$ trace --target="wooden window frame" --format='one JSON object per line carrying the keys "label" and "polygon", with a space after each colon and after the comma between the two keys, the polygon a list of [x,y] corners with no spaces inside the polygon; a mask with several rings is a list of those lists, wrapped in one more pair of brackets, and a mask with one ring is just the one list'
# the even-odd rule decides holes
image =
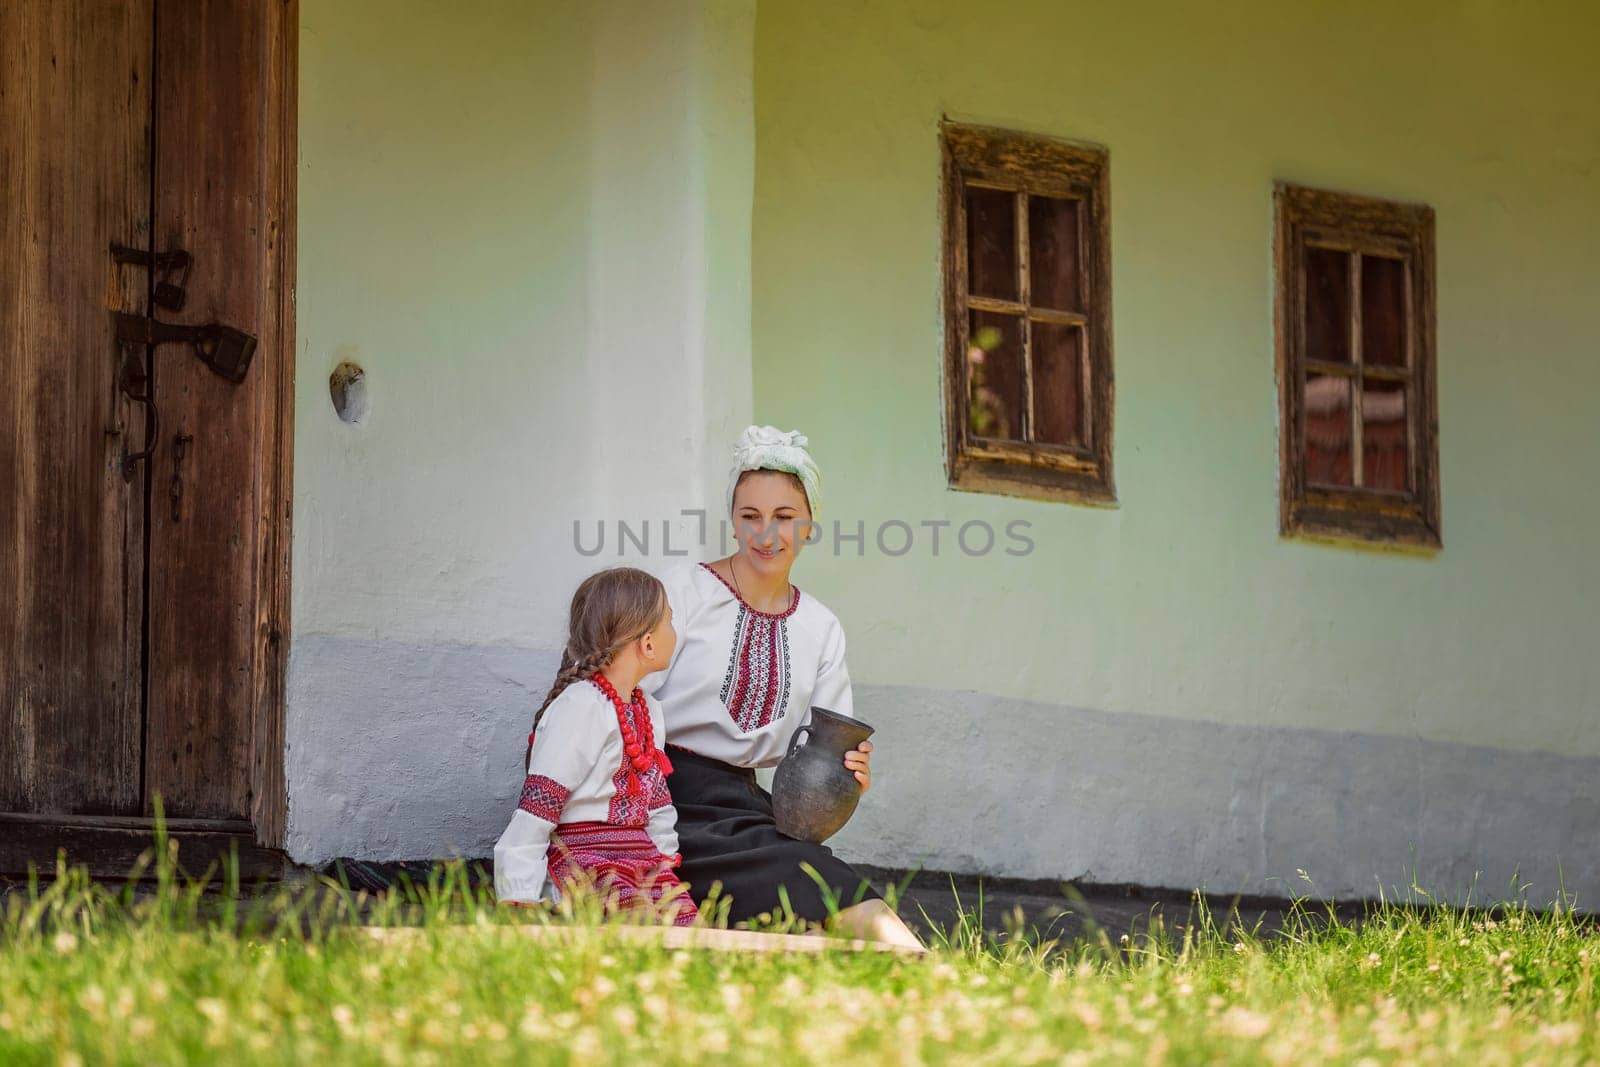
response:
{"label": "wooden window frame", "polygon": [[[1111,311],[1109,154],[1106,149],[1037,135],[946,121],[941,123],[945,366],[944,374],[947,483],[953,489],[1103,506],[1116,504],[1112,465],[1113,399]],[[982,438],[969,434],[967,358],[971,310],[996,310],[1019,315],[1022,320],[1022,367],[1026,400],[1023,435],[1033,433],[1032,321],[1074,324],[1083,330],[1080,395],[1086,439],[1083,446]],[[1026,195],[1041,195],[1085,201],[1086,208],[1080,216],[1078,266],[1084,287],[1081,314],[1031,307],[1027,285],[1029,276]],[[1017,192],[1020,290],[1015,302],[972,296],[968,290],[966,187],[973,186]]]}
{"label": "wooden window frame", "polygon": [[[1286,537],[1386,546],[1429,551],[1441,548],[1436,373],[1435,215],[1431,207],[1322,190],[1281,182],[1275,189],[1275,345],[1279,396],[1280,534]],[[1406,260],[1407,360],[1403,371],[1367,367],[1362,358],[1360,256],[1351,255],[1351,347],[1349,364],[1320,363],[1307,358],[1304,263],[1308,245]],[[1302,382],[1308,372],[1352,379],[1352,488],[1307,485],[1304,461],[1306,437]],[[1363,435],[1360,424],[1363,380],[1405,381],[1410,454],[1409,489],[1403,492],[1361,488]]]}

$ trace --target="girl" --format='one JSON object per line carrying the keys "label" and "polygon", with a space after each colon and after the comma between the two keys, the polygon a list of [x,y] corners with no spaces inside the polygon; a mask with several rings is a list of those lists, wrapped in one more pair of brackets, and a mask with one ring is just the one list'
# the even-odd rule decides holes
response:
{"label": "girl", "polygon": [[654,910],[677,925],[691,925],[698,913],[671,869],[679,863],[675,813],[665,781],[673,768],[655,740],[664,735],[660,705],[636,688],[641,677],[666,665],[677,645],[671,609],[661,582],[641,570],[621,567],[595,573],[579,586],[571,603],[567,644],[556,680],[535,718],[525,759],[526,777],[519,804],[494,850],[495,891],[502,902],[521,904],[558,899],[574,886],[593,887],[606,896],[606,910]]}
{"label": "girl", "polygon": [[[661,702],[677,771],[672,787],[680,819],[681,874],[695,899],[706,900],[716,888],[731,901],[731,922],[782,912],[785,902],[797,917],[816,922],[832,920],[829,896],[838,907],[836,922],[856,935],[921,949],[921,943],[856,872],[824,846],[786,837],[777,832],[769,794],[757,785],[752,768],[775,766],[813,705],[851,716],[853,703],[842,628],[831,610],[790,584],[790,571],[817,513],[820,475],[801,434],[750,426],[736,446],[727,499],[740,549],[728,558],[679,568],[666,583],[682,637],[664,672],[650,676],[644,686]],[[843,758],[865,792],[871,782],[870,741]],[[824,894],[812,871],[828,886]]]}

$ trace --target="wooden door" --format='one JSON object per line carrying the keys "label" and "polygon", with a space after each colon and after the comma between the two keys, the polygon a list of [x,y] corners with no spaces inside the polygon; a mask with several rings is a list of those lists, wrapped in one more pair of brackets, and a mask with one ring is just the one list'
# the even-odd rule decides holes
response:
{"label": "wooden door", "polygon": [[[257,632],[259,441],[267,349],[259,346],[243,384],[227,382],[186,353],[161,354],[154,379],[162,434],[152,465],[154,482],[150,520],[150,667],[145,758],[147,791],[181,803],[184,814],[204,818],[247,819],[251,802],[252,685],[265,635]],[[185,323],[221,322],[259,338],[264,316],[265,210],[261,111],[266,53],[260,5],[228,0],[159,2],[156,29],[155,245],[186,248],[194,257],[191,294],[183,310],[162,318]]]}
{"label": "wooden door", "polygon": [[143,412],[114,387],[118,356],[110,335],[108,311],[145,309],[148,281],[142,273],[111,262],[111,241],[146,247],[150,234],[152,0],[0,3],[0,36],[8,55],[0,71],[0,364],[0,811],[137,814],[143,803],[140,769],[144,482],[123,480],[121,459],[125,445],[144,439]]}
{"label": "wooden door", "polygon": [[[287,601],[288,434],[291,373],[294,3],[273,0],[8,0],[0,5],[0,39],[13,43],[13,62],[0,67],[0,189],[20,188],[21,196],[0,206],[0,501],[9,506],[0,531],[0,811],[34,816],[149,816],[158,794],[168,816],[248,829],[267,844],[281,841],[283,819],[281,690]],[[118,353],[107,313],[137,311],[167,324],[225,323],[258,339],[243,383],[225,381],[183,344],[142,347],[156,420],[117,388]],[[193,256],[181,310],[152,304],[153,272],[111,262],[112,241],[157,253],[182,248]],[[150,450],[124,481],[124,454]]]}

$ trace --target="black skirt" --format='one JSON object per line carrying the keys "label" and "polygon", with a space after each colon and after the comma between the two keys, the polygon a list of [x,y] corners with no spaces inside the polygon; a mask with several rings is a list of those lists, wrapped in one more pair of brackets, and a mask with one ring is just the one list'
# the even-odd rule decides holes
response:
{"label": "black skirt", "polygon": [[729,925],[767,916],[783,919],[785,898],[793,915],[815,923],[825,921],[831,913],[823,887],[801,865],[808,864],[826,885],[838,910],[880,896],[867,880],[825,846],[784,836],[776,828],[770,794],[757,784],[753,770],[736,767],[675,746],[666,747],[675,770],[668,782],[676,810],[682,864],[676,872],[697,904],[706,900],[727,901]]}

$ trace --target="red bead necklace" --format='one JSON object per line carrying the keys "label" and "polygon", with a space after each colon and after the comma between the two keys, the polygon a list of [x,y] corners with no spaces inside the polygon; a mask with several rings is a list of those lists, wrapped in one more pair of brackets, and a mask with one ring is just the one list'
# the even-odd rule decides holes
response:
{"label": "red bead necklace", "polygon": [[[634,772],[630,777],[635,793],[642,793],[642,777],[653,766],[658,767],[663,775],[670,775],[673,769],[664,752],[656,747],[652,726],[645,697],[641,689],[634,687],[631,701],[625,704],[611,682],[600,672],[596,672],[590,679],[610,700],[615,710],[626,757]],[[627,714],[631,708],[634,714]]]}

